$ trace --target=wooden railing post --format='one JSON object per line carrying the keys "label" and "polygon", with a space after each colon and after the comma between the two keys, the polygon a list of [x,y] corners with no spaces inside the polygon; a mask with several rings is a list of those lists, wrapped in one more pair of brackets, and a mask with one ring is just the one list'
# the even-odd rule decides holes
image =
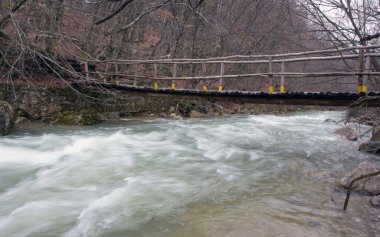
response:
{"label": "wooden railing post", "polygon": [[[173,66],[173,76],[172,74],[173,79],[176,79],[177,75],[177,63],[174,63]],[[175,90],[175,80],[172,80],[172,86],[171,84],[172,90]]]}
{"label": "wooden railing post", "polygon": [[282,62],[281,65],[281,80],[280,89],[280,93],[285,93],[285,74],[284,76],[285,70],[285,62]]}
{"label": "wooden railing post", "polygon": [[133,86],[137,86],[137,82],[138,72],[138,63],[135,63],[134,66],[134,79]]}
{"label": "wooden railing post", "polygon": [[118,86],[120,84],[119,79],[119,75],[118,77],[119,72],[117,60],[114,61],[114,66],[115,80],[115,84]]}
{"label": "wooden railing post", "polygon": [[106,62],[105,76],[104,77],[103,82],[106,83],[107,83],[108,76],[109,66],[108,62]]}
{"label": "wooden railing post", "polygon": [[[367,56],[365,60],[365,67],[364,72],[367,73],[369,73],[370,72],[371,58],[370,56]],[[365,76],[364,74],[363,80],[363,84],[362,88],[364,93],[367,93],[367,86],[368,76],[369,78],[368,74],[366,74]]]}
{"label": "wooden railing post", "polygon": [[364,65],[364,48],[360,48],[359,50],[358,67],[358,87],[357,89],[358,93],[366,93],[366,87],[363,83],[363,79]]}
{"label": "wooden railing post", "polygon": [[218,90],[221,91],[223,90],[223,82],[224,70],[225,70],[224,66],[224,62],[221,62],[220,65],[220,75],[219,86]]}
{"label": "wooden railing post", "polygon": [[269,57],[269,66],[268,71],[269,87],[269,94],[272,94],[274,92],[273,81],[273,58],[271,57]]}
{"label": "wooden railing post", "polygon": [[154,89],[157,90],[158,90],[158,82],[156,80],[158,78],[158,74],[157,63],[154,63],[154,79],[155,79],[154,85]]}
{"label": "wooden railing post", "polygon": [[[202,64],[202,77],[205,77],[207,72],[207,68],[206,68],[207,66],[205,65],[207,65],[205,61],[203,61]],[[205,84],[205,80],[203,80],[203,91],[207,91],[207,85]]]}
{"label": "wooden railing post", "polygon": [[85,68],[86,80],[89,80],[90,78],[89,68],[88,61],[85,61],[84,64]]}

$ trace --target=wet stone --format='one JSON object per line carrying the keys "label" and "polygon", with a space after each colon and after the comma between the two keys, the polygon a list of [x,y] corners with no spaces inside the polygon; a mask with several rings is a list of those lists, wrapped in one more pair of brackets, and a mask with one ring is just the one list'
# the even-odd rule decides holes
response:
{"label": "wet stone", "polygon": [[[348,188],[349,185],[352,180],[361,176],[372,173],[378,171],[380,171],[380,165],[379,165],[372,163],[367,162],[363,162],[359,164],[359,166],[351,171],[345,176],[340,180],[337,186],[339,187]],[[360,193],[364,193],[372,195],[379,195],[380,193],[380,175],[376,175],[378,176],[368,177],[370,178],[365,178],[354,183],[353,190]]]}
{"label": "wet stone", "polygon": [[380,195],[373,197],[370,199],[370,204],[375,207],[380,207]]}
{"label": "wet stone", "polygon": [[340,135],[346,138],[351,141],[356,141],[358,140],[358,136],[355,131],[351,128],[347,127],[341,127],[343,128],[339,128],[335,130],[335,133]]}

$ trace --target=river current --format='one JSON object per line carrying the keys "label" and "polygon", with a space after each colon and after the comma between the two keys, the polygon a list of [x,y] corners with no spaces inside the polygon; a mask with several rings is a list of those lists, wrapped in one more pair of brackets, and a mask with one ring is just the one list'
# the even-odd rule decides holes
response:
{"label": "river current", "polygon": [[[358,142],[351,142],[334,133],[341,123],[325,122],[326,118],[340,121],[344,116],[344,112],[325,112],[316,111],[295,113],[281,116],[267,115],[237,116],[177,121],[161,119],[130,120],[106,123],[99,126],[78,128],[41,125],[25,125],[10,136],[0,138],[0,237],[52,237],[56,236],[71,237],[164,237],[188,237],[309,236],[377,236],[373,227],[380,224],[372,222],[368,199],[353,194],[347,212],[342,211],[345,192],[334,190],[335,183],[340,177],[362,161],[376,158],[357,151]],[[356,128],[366,130],[366,127],[350,124]]]}

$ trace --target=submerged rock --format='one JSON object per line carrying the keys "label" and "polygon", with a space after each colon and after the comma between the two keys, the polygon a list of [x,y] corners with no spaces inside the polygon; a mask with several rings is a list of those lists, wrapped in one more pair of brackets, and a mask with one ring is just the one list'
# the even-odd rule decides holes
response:
{"label": "submerged rock", "polygon": [[343,128],[339,128],[335,130],[335,133],[345,137],[346,138],[351,141],[356,141],[358,140],[358,136],[355,131],[351,128],[347,127],[341,127]]}
{"label": "submerged rock", "polygon": [[0,136],[2,136],[10,133],[14,126],[16,119],[16,112],[12,106],[8,103],[3,101],[0,101]]}
{"label": "submerged rock", "polygon": [[[359,164],[359,166],[351,171],[339,181],[338,185],[339,187],[348,188],[349,185],[352,180],[361,176],[372,173],[378,171],[380,171],[380,165],[379,165],[372,163],[367,162],[363,162]],[[375,176],[363,179],[354,183],[353,190],[353,191],[374,195],[379,195],[380,193],[380,175],[376,175],[378,176]]]}

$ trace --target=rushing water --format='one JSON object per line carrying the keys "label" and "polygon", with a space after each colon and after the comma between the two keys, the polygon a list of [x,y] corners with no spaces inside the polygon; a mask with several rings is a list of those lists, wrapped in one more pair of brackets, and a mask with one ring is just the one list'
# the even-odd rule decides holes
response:
{"label": "rushing water", "polygon": [[341,211],[345,192],[334,191],[334,183],[339,177],[361,161],[376,158],[356,152],[358,143],[350,142],[335,134],[334,130],[343,125],[325,121],[328,117],[339,121],[343,116],[343,112],[305,112],[282,116],[263,115],[177,121],[159,119],[155,120],[132,120],[86,128],[56,127],[37,125],[19,130],[12,135],[0,139],[0,237],[33,236],[40,237],[62,236],[69,237],[85,236],[124,237],[181,237],[296,236],[377,236],[369,217],[367,200],[354,195],[351,199],[348,212]]}

